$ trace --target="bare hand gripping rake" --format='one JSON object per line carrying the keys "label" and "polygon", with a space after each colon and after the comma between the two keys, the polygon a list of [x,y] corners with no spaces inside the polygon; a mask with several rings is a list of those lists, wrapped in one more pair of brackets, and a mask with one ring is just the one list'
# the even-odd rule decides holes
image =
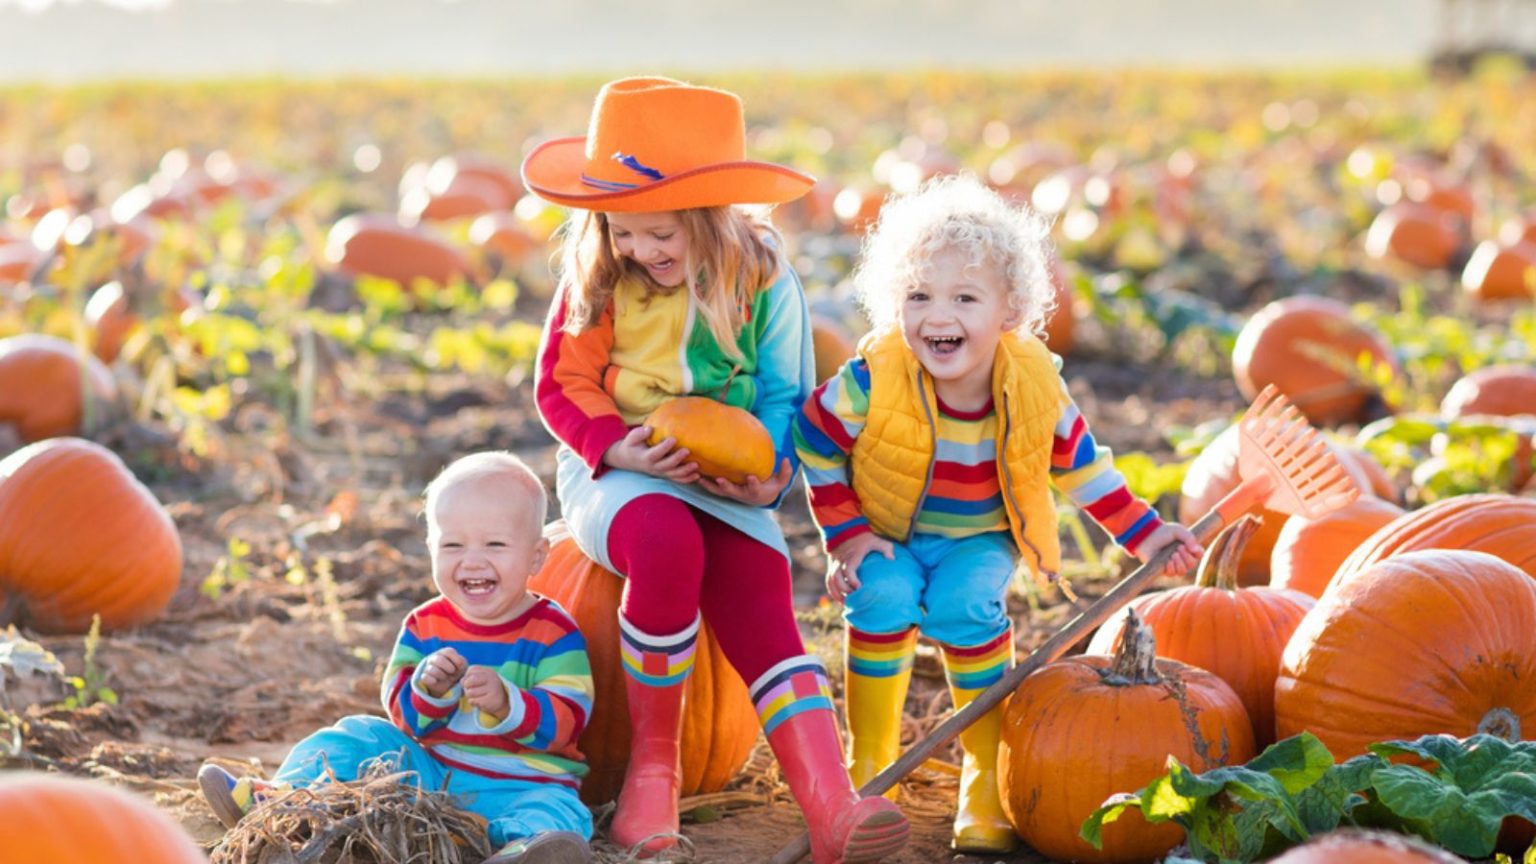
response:
{"label": "bare hand gripping rake", "polygon": [[[1254,507],[1263,505],[1275,511],[1315,519],[1355,501],[1360,491],[1318,434],[1279,391],[1270,385],[1263,390],[1239,423],[1239,484],[1190,529],[1204,544],[1220,530]],[[859,791],[866,797],[885,792],[973,723],[1006,699],[1029,674],[1059,657],[1138,594],[1145,585],[1164,570],[1176,547],[1167,547],[1132,572],[1006,674],[918,742]],[[772,864],[793,864],[809,851],[808,837],[802,835],[771,858]]]}

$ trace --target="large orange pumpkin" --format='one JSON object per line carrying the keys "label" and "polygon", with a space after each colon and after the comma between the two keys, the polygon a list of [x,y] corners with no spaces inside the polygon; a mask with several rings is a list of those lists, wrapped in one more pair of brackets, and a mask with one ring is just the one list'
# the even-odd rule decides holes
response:
{"label": "large orange pumpkin", "polygon": [[1477,244],[1464,268],[1461,279],[1463,289],[1477,301],[1490,301],[1536,298],[1536,244],[1520,242],[1507,247],[1490,240]]}
{"label": "large orange pumpkin", "polygon": [[1430,549],[1465,549],[1489,553],[1510,563],[1536,579],[1536,500],[1499,494],[1473,494],[1446,498],[1419,510],[1408,512],[1384,526],[1368,538],[1340,566],[1334,582],[1346,581],[1378,562],[1411,551]]}
{"label": "large orange pumpkin", "polygon": [[1378,391],[1359,371],[1357,358],[1367,354],[1373,362],[1397,368],[1390,347],[1373,331],[1351,319],[1347,305],[1327,297],[1294,296],[1269,303],[1244,324],[1233,349],[1233,372],[1243,396],[1251,400],[1267,385],[1274,384],[1315,425],[1328,426],[1360,419],[1370,400]]}
{"label": "large orange pumpkin", "polygon": [[113,452],[93,442],[74,438],[53,438],[24,447],[0,462],[0,587],[21,599],[24,617],[38,630],[51,633],[85,632],[97,613],[104,629],[132,627],[151,621],[165,608],[178,587],[182,568],[182,550],[177,530],[169,515]]}
{"label": "large orange pumpkin", "polygon": [[1515,416],[1525,414],[1536,415],[1536,366],[1524,365],[1499,365],[1479,369],[1464,376],[1453,384],[1441,404],[1441,414],[1448,418],[1476,415]]}
{"label": "large orange pumpkin", "polygon": [[1148,825],[1135,810],[1104,827],[1102,849],[1095,849],[1077,835],[1082,822],[1113,793],[1134,791],[1166,772],[1167,757],[1174,756],[1197,772],[1250,759],[1254,754],[1251,725],[1239,698],[1225,682],[1208,672],[1171,660],[1154,660],[1155,646],[1151,633],[1132,616],[1128,638],[1115,656],[1075,655],[1044,666],[1021,682],[1006,707],[999,756],[999,791],[1005,812],[1020,836],[1043,855],[1060,860],[1118,862],[1151,861],[1181,842],[1184,831],[1174,824]]}
{"label": "large orange pumpkin", "polygon": [[1402,202],[1385,208],[1376,217],[1365,236],[1365,250],[1372,258],[1383,259],[1392,257],[1417,267],[1432,270],[1447,266],[1461,247],[1462,241],[1455,219],[1441,210],[1418,202]]}
{"label": "large orange pumpkin", "polygon": [[1361,496],[1348,505],[1316,519],[1309,519],[1298,516],[1289,518],[1279,534],[1271,554],[1270,583],[1272,587],[1294,589],[1316,598],[1321,596],[1340,566],[1354,550],[1378,530],[1404,513],[1396,504],[1371,496]]}
{"label": "large orange pumpkin", "polygon": [[139,324],[139,319],[131,310],[121,282],[115,280],[105,283],[93,292],[85,307],[84,314],[86,323],[93,333],[93,354],[104,362],[109,363],[115,360],[131,332]]}
{"label": "large orange pumpkin", "polygon": [[[1261,748],[1274,741],[1273,698],[1281,652],[1299,622],[1315,602],[1313,598],[1297,591],[1268,587],[1239,588],[1237,579],[1238,561],[1243,546],[1258,527],[1258,520],[1250,516],[1242,519],[1217,536],[1202,558],[1195,584],[1141,595],[1129,604],[1153,632],[1159,656],[1210,671],[1230,685],[1242,701],[1252,723],[1256,746]],[[1089,654],[1112,654],[1121,642],[1126,613],[1122,611],[1099,628],[1086,649]]]}
{"label": "large orange pumpkin", "polygon": [[1285,650],[1276,687],[1277,734],[1283,738],[1308,730],[1318,736],[1339,761],[1365,753],[1369,743],[1441,733],[1463,737],[1473,734],[1486,719],[1502,710],[1515,714],[1523,728],[1536,728],[1536,654],[1531,645],[1536,629],[1536,582],[1506,562],[1482,552],[1434,549],[1396,554],[1331,587],[1303,620]]}
{"label": "large orange pumpkin", "polygon": [[1271,860],[1269,864],[1464,864],[1464,860],[1414,837],[1389,832],[1342,829],[1315,838]]}
{"label": "large orange pumpkin", "polygon": [[[13,425],[24,442],[80,432],[83,418],[84,387],[81,369],[82,354],[69,342],[49,335],[23,334],[0,340],[0,423]],[[84,358],[97,417],[116,397],[116,386],[111,374],[96,357],[87,354]]]}
{"label": "large orange pumpkin", "polygon": [[348,275],[369,275],[392,280],[408,286],[418,277],[437,284],[446,284],[457,278],[470,278],[474,273],[471,264],[459,250],[422,228],[402,226],[392,215],[372,214],[354,214],[337,221],[328,234],[325,252],[327,260]]}
{"label": "large orange pumpkin", "polygon": [[137,795],[101,782],[72,777],[28,772],[0,774],[0,849],[7,864],[53,864],[119,861],[140,864],[208,864],[200,848],[177,822]]}
{"label": "large orange pumpkin", "polygon": [[[631,736],[624,671],[621,663],[617,617],[623,580],[584,556],[561,520],[545,528],[552,546],[542,569],[529,581],[529,589],[556,601],[576,620],[586,639],[595,688],[594,709],[578,743],[590,766],[581,791],[582,799],[593,806],[616,798],[629,760]],[[745,684],[726,660],[706,623],[701,629],[695,656],[695,668],[686,685],[681,746],[682,796],[718,791],[742,770],[755,744],[760,727]]]}
{"label": "large orange pumpkin", "polygon": [[441,174],[429,172],[425,183],[410,189],[402,195],[398,211],[401,222],[407,225],[414,225],[424,221],[444,221],[478,216],[488,213],[508,210],[516,202],[516,197],[509,197],[501,186],[486,177],[456,172]]}
{"label": "large orange pumpkin", "polygon": [[484,214],[476,219],[470,225],[468,237],[473,246],[485,253],[493,253],[498,257],[503,268],[515,272],[544,249],[544,244],[536,238],[513,213],[505,211]]}
{"label": "large orange pumpkin", "polygon": [[647,417],[644,423],[651,428],[650,442],[653,446],[668,437],[674,438],[679,446],[690,450],[689,460],[698,464],[700,473],[705,477],[722,478],[741,485],[749,475],[765,481],[775,474],[775,447],[771,436],[759,420],[749,412],[706,397],[691,396],[669,399]]}

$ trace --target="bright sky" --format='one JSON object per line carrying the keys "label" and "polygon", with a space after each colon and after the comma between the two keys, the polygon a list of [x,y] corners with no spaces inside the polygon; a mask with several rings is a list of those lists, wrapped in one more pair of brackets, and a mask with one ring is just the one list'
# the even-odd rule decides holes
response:
{"label": "bright sky", "polygon": [[0,0],[0,82],[269,75],[318,77],[341,74],[522,75],[619,72],[643,68],[683,72],[728,69],[816,71],[952,68],[1101,68],[1109,66],[1248,67],[1272,68],[1406,66],[1422,63],[1441,37],[1441,0],[988,0],[507,0]]}
{"label": "bright sky", "polygon": [[174,0],[0,0],[0,7],[15,6],[26,12],[40,12],[56,4],[67,5],[79,5],[86,2],[94,2],[127,10],[140,10],[164,7],[170,4]]}

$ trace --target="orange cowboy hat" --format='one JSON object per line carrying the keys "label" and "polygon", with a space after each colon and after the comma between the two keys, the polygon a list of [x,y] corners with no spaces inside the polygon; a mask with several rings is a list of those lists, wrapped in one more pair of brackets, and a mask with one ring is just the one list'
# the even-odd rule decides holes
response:
{"label": "orange cowboy hat", "polygon": [[523,162],[521,173],[528,190],[553,203],[582,209],[621,212],[653,212],[744,203],[785,203],[808,193],[815,179],[785,166],[745,159],[743,110],[740,99],[732,93],[660,77],[618,79],[603,86],[596,97],[587,136],[555,139],[538,146]]}

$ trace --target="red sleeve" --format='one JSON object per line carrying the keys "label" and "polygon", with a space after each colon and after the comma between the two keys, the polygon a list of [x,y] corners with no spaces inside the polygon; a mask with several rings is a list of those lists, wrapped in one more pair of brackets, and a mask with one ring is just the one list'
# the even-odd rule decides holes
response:
{"label": "red sleeve", "polygon": [[608,366],[613,342],[612,308],[606,309],[597,325],[575,335],[563,330],[567,312],[565,293],[563,289],[558,295],[545,325],[539,351],[535,381],[535,399],[541,418],[552,435],[572,449],[597,474],[603,471],[602,456],[610,446],[624,437],[628,430],[611,395],[603,388],[603,376]]}

